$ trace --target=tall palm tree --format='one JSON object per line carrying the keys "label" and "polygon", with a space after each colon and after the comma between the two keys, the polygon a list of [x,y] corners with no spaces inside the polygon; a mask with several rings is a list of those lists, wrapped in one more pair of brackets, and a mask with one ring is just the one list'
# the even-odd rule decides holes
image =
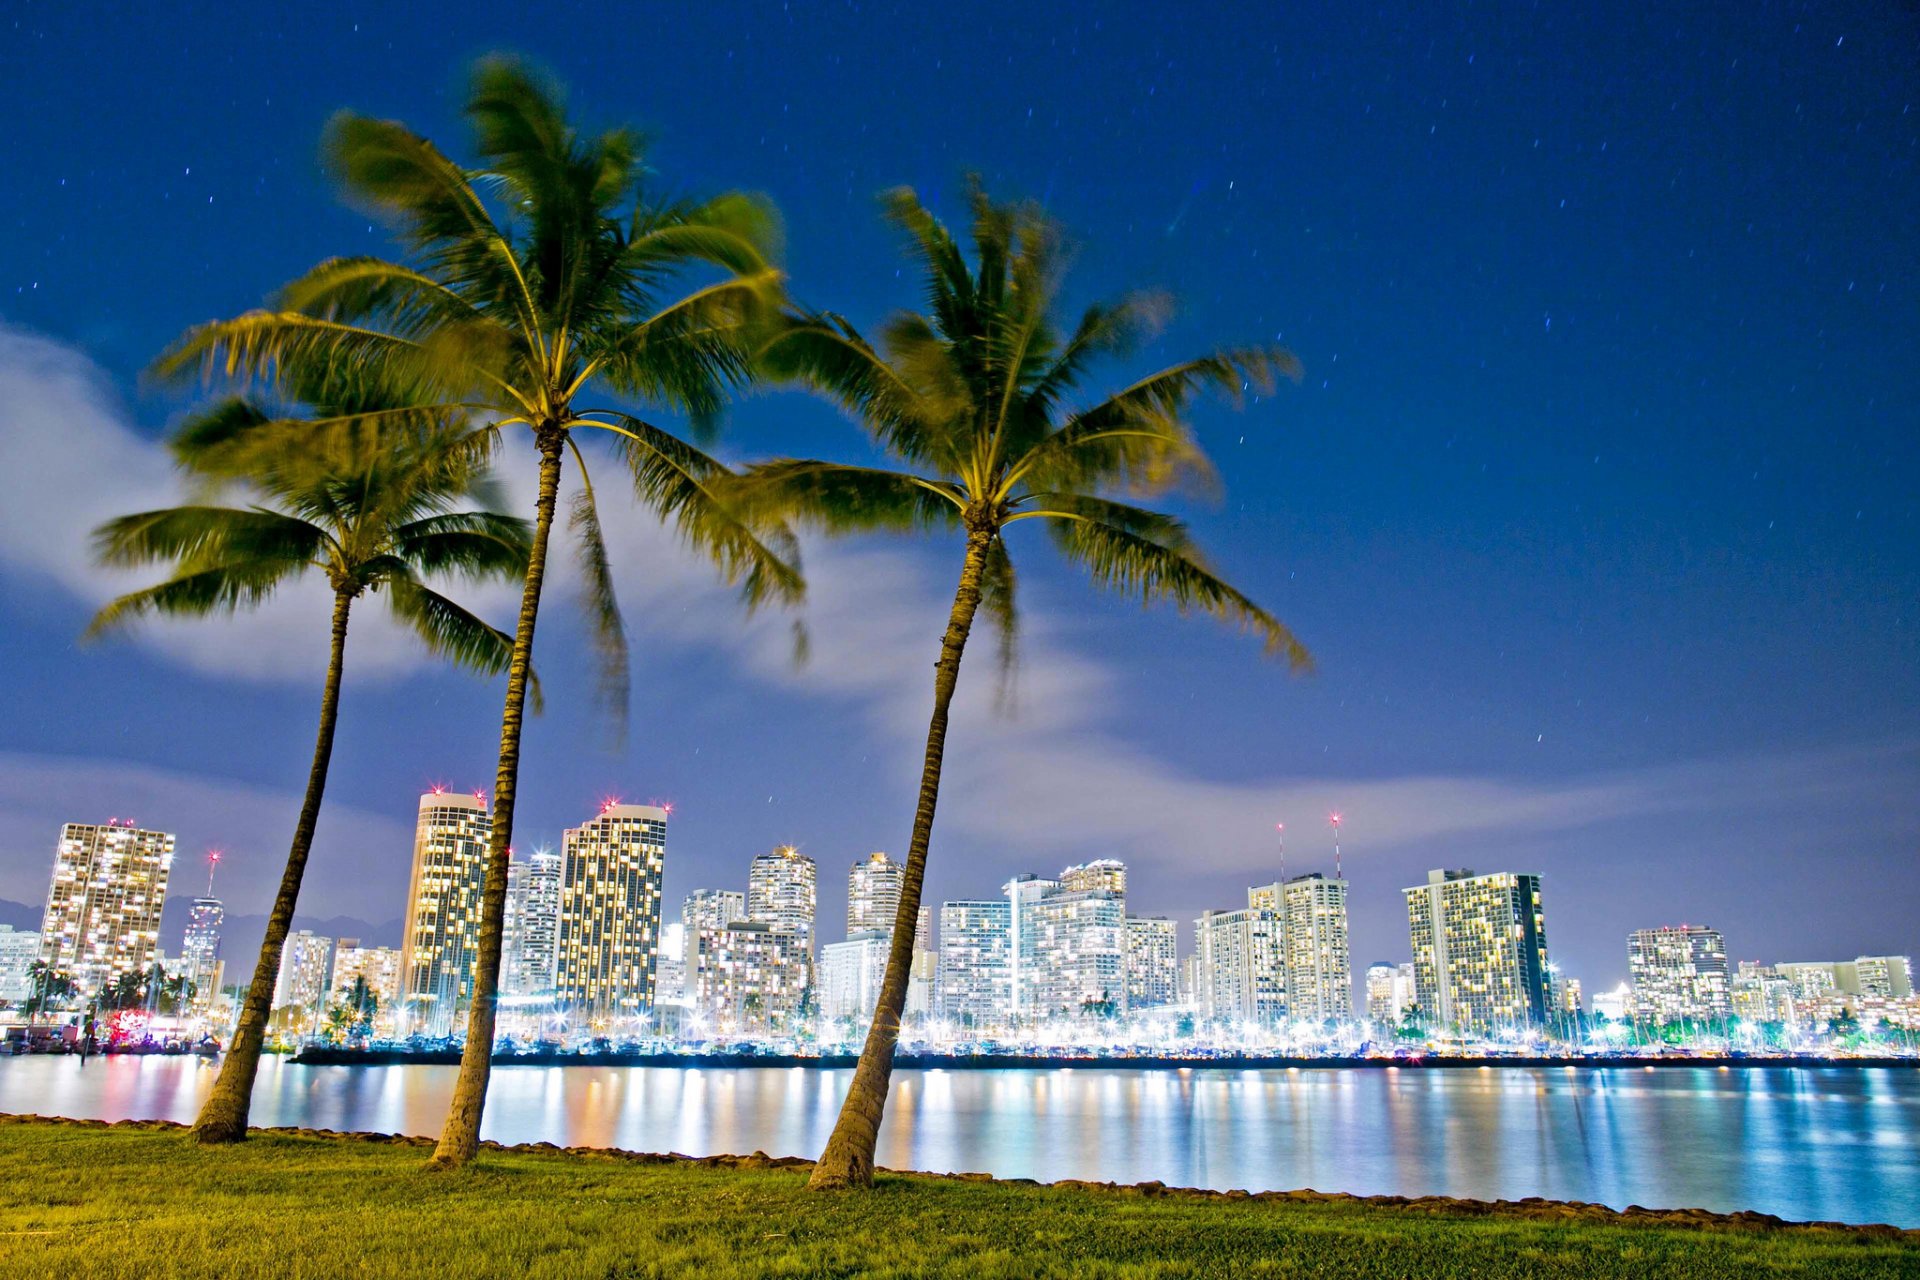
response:
{"label": "tall palm tree", "polygon": [[1211,475],[1209,466],[1183,415],[1199,391],[1269,385],[1276,373],[1299,376],[1293,356],[1272,348],[1225,350],[1177,364],[1079,408],[1068,407],[1097,357],[1125,354],[1154,325],[1163,306],[1146,295],[1088,308],[1070,331],[1060,316],[1058,234],[1038,209],[989,201],[976,180],[971,189],[973,260],[908,189],[890,193],[885,203],[923,271],[930,314],[901,313],[887,323],[878,349],[838,315],[796,316],[761,352],[767,373],[810,385],[844,405],[904,471],[785,458],[748,468],[735,501],[743,511],[840,533],[876,528],[937,528],[965,535],[959,578],[936,666],[933,707],[900,902],[874,1020],[832,1137],[811,1178],[816,1189],[869,1185],[906,990],[953,693],[971,627],[982,606],[1001,626],[1003,662],[1012,658],[1015,570],[1003,534],[1019,522],[1043,521],[1060,551],[1104,588],[1233,621],[1263,639],[1266,651],[1302,668],[1308,656],[1285,626],[1209,569],[1178,519],[1105,496],[1116,491],[1151,491]]}
{"label": "tall palm tree", "polygon": [[639,499],[740,585],[749,604],[798,598],[801,582],[785,532],[751,527],[715,498],[711,483],[726,470],[696,446],[622,405],[685,412],[697,434],[717,420],[727,387],[750,373],[742,328],[780,297],[772,212],[761,200],[730,194],[701,204],[657,199],[643,189],[642,139],[628,128],[583,137],[569,120],[557,88],[513,60],[492,57],[477,64],[466,108],[479,164],[465,169],[403,125],[344,112],[329,125],[324,152],[349,198],[393,222],[410,257],[405,264],[366,257],[328,260],[282,290],[273,309],[206,325],[188,334],[160,364],[163,375],[204,369],[247,377],[271,377],[283,361],[314,355],[383,389],[401,404],[433,403],[468,415],[475,439],[490,444],[511,428],[528,432],[539,462],[533,538],[509,668],[470,1010],[461,1070],[433,1163],[462,1164],[476,1153],[490,1066],[526,682],[565,457],[580,466],[582,487],[570,510],[608,704],[625,707],[627,650],[580,433],[611,441]]}
{"label": "tall palm tree", "polygon": [[[469,430],[429,414],[407,417],[357,401],[358,391],[308,367],[300,378],[312,416],[292,418],[284,406],[232,398],[188,421],[172,442],[176,456],[206,491],[207,502],[123,516],[95,531],[97,558],[109,565],[171,564],[175,571],[165,581],[111,601],[94,619],[87,634],[99,635],[151,614],[198,617],[261,605],[286,584],[311,575],[323,576],[333,593],[330,647],[313,758],[291,845],[233,1041],[192,1132],[200,1143],[232,1143],[246,1136],[249,1106],[278,971],[323,800],[337,721],[350,613],[359,598],[373,592],[438,655],[490,675],[506,671],[513,641],[422,581],[426,575],[516,579],[525,572],[531,539],[525,522],[487,509],[499,501],[476,450],[459,446]],[[256,501],[244,507],[215,505],[221,491],[237,487]],[[323,441],[307,430],[315,421],[333,424]]]}

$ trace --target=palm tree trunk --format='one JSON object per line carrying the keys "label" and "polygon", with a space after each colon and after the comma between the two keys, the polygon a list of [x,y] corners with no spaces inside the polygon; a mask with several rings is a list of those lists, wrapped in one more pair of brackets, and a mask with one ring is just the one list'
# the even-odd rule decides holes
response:
{"label": "palm tree trunk", "polygon": [[990,529],[970,529],[965,559],[936,667],[935,693],[917,807],[885,972],[872,1024],[836,1125],[808,1183],[810,1190],[831,1190],[871,1186],[878,1135],[889,1089],[894,1053],[909,983],[928,848],[938,797],[950,707],[966,642],[981,599],[981,580],[986,556],[997,533]]}
{"label": "palm tree trunk", "polygon": [[288,857],[238,1024],[214,1086],[190,1132],[193,1140],[204,1145],[239,1142],[246,1137],[250,1104],[285,940],[290,929],[326,786],[337,720],[350,608],[355,592],[336,588],[328,670],[323,691],[316,743],[305,795]]}
{"label": "palm tree trunk", "polygon": [[482,896],[480,925],[466,1041],[454,1093],[432,1165],[443,1168],[464,1165],[477,1153],[493,1048],[499,973],[503,949],[504,915],[526,689],[549,540],[556,509],[565,434],[548,430],[537,437],[540,462],[536,522],[508,674],[493,805],[493,820]]}

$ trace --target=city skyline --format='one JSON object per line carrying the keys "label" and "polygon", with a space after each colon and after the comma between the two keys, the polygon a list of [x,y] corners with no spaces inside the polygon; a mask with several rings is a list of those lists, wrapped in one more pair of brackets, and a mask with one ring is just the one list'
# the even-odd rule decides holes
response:
{"label": "city skyline", "polygon": [[[901,14],[897,49],[833,105],[806,91],[870,38],[846,17],[798,8],[770,41],[706,12],[680,24],[674,60],[636,87],[614,73],[644,44],[627,29],[588,49],[536,30],[522,47],[578,89],[596,117],[655,128],[662,180],[690,194],[751,185],[780,206],[794,290],[872,330],[904,297],[873,195],[905,181],[951,218],[966,168],[1046,203],[1081,247],[1076,278],[1090,299],[1125,285],[1168,289],[1180,305],[1155,356],[1225,341],[1281,341],[1299,353],[1307,378],[1232,415],[1207,406],[1195,422],[1222,473],[1223,500],[1179,508],[1233,579],[1295,626],[1320,663],[1303,681],[1261,668],[1234,638],[1099,598],[1039,557],[1024,574],[1026,639],[1014,721],[995,718],[989,654],[967,659],[928,896],[956,899],[1025,869],[1121,856],[1140,895],[1183,921],[1276,874],[1269,830],[1346,812],[1354,950],[1371,956],[1400,932],[1390,894],[1434,866],[1528,866],[1590,907],[1555,930],[1555,952],[1607,983],[1653,882],[1674,914],[1805,952],[1902,949],[1920,898],[1908,868],[1920,841],[1920,667],[1916,288],[1903,44],[1874,11],[1571,15],[1552,34],[1475,13],[1256,15],[1232,31],[1125,10],[1045,35],[1002,20],[992,52],[952,40],[944,11]],[[158,436],[186,402],[140,385],[140,370],[185,324],[257,305],[269,289],[328,254],[388,251],[386,232],[339,204],[312,156],[322,122],[345,105],[460,138],[447,87],[473,50],[418,13],[297,15],[281,34],[239,27],[150,67],[172,24],[143,12],[107,28],[49,10],[13,89],[39,121],[14,164],[21,224],[0,252],[0,581],[12,621],[0,645],[17,677],[0,696],[0,898],[36,901],[49,830],[78,813],[129,811],[179,834],[183,856],[232,851],[222,892],[234,917],[262,911],[287,841],[313,725],[315,614],[297,597],[263,617],[75,647],[84,620],[119,580],[87,566],[91,525],[178,493]],[[926,661],[950,567],[938,552],[889,540],[808,548],[814,661],[789,665],[786,616],[750,621],[662,532],[607,504],[646,731],[602,752],[580,624],[562,605],[543,618],[539,662],[551,709],[530,724],[517,842],[553,839],[579,816],[581,789],[677,802],[673,896],[751,851],[793,838],[818,857],[906,845]],[[360,887],[404,880],[391,853],[411,796],[436,779],[490,786],[499,690],[425,667],[411,641],[373,625],[357,636],[339,750],[302,914],[349,915]],[[726,457],[859,453],[859,441],[831,409],[792,392],[762,393],[730,413]],[[909,129],[925,86],[1011,76],[1024,92]],[[144,70],[76,100],[66,67],[137,59]],[[1220,95],[1261,113],[1273,129],[1222,133]],[[1593,74],[1556,84],[1530,73],[1573,48]],[[1834,875],[1887,892],[1815,896],[1806,886]],[[1116,200],[1110,183],[1146,158],[1157,176]],[[336,74],[314,78],[290,57],[326,47]],[[1735,865],[1755,887],[1729,903],[1718,888]],[[512,609],[499,591],[474,600],[495,621]],[[233,122],[218,146],[197,121]]]}

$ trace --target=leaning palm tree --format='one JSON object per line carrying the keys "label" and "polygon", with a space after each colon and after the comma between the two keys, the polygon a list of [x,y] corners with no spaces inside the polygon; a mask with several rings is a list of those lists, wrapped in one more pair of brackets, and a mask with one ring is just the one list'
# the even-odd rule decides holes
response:
{"label": "leaning palm tree", "polygon": [[466,169],[401,124],[344,113],[330,124],[324,152],[349,198],[393,222],[411,259],[406,264],[365,257],[326,261],[282,290],[273,309],[199,327],[162,360],[161,373],[178,375],[197,367],[231,376],[271,377],[286,360],[317,356],[407,404],[433,403],[468,415],[474,439],[490,445],[509,429],[526,430],[538,460],[534,531],[508,676],[471,998],[461,1070],[433,1163],[463,1164],[477,1152],[490,1066],[526,682],[565,457],[580,467],[582,486],[570,510],[608,704],[625,707],[627,653],[591,479],[577,435],[609,439],[640,500],[741,586],[748,603],[796,599],[802,586],[785,533],[749,526],[716,499],[711,485],[726,469],[698,448],[635,411],[646,406],[686,414],[697,433],[715,422],[728,386],[750,373],[743,328],[779,299],[781,276],[771,263],[774,219],[763,201],[735,194],[700,203],[661,200],[642,189],[642,140],[628,129],[584,137],[572,126],[556,88],[514,61],[492,57],[477,65],[466,109],[480,164]]}
{"label": "leaning palm tree", "polygon": [[[175,571],[164,582],[112,600],[94,619],[87,634],[100,635],[147,615],[202,617],[260,605],[297,579],[322,576],[333,593],[330,647],[313,758],[290,849],[232,1043],[192,1132],[201,1143],[229,1143],[243,1139],[274,987],[324,797],[337,721],[350,613],[364,594],[383,596],[388,610],[442,657],[490,675],[506,671],[513,641],[423,581],[429,575],[514,580],[525,572],[530,543],[526,522],[493,512],[499,500],[475,450],[461,447],[465,425],[356,403],[354,389],[306,385],[311,417],[290,417],[286,406],[233,398],[189,420],[172,442],[176,456],[201,485],[207,502],[119,517],[94,534],[98,559],[112,566],[171,564]],[[247,506],[216,505],[223,491],[236,488],[255,500]],[[323,442],[307,436],[315,420],[334,424]],[[308,370],[305,383],[326,377]]]}
{"label": "leaning palm tree", "polygon": [[877,528],[939,528],[965,535],[959,578],[936,666],[933,707],[899,907],[875,1015],[838,1122],[810,1181],[816,1189],[869,1185],[910,970],[914,934],[940,781],[950,707],[969,630],[982,606],[1001,626],[1003,662],[1012,660],[1015,578],[1004,533],[1023,521],[1043,521],[1061,552],[1110,590],[1224,618],[1260,636],[1268,652],[1303,667],[1308,656],[1286,627],[1208,568],[1178,519],[1106,496],[1115,491],[1151,491],[1211,474],[1184,415],[1195,394],[1212,387],[1231,393],[1298,372],[1292,355],[1266,348],[1221,351],[1172,366],[1081,408],[1068,407],[1097,357],[1124,354],[1153,326],[1162,306],[1144,295],[1089,308],[1069,333],[1060,326],[1058,233],[1034,207],[993,204],[974,182],[972,196],[974,261],[908,189],[889,194],[886,207],[923,271],[931,315],[901,313],[887,323],[878,349],[834,314],[794,317],[761,351],[767,374],[805,383],[840,402],[906,470],[896,471],[786,458],[748,468],[735,500],[741,510],[838,533]]}

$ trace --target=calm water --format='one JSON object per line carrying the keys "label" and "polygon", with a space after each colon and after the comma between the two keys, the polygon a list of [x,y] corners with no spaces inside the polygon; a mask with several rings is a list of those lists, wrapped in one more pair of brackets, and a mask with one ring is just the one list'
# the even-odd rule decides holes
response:
{"label": "calm water", "polygon": [[[1763,1210],[1791,1218],[1920,1225],[1920,1072],[1888,1070],[1501,1070],[1122,1071],[1113,1070],[901,1072],[879,1154],[887,1167],[1182,1185],[1510,1198],[1532,1195],[1644,1206]],[[823,1144],[850,1072],[797,1069],[507,1068],[494,1071],[486,1137],[700,1154],[754,1151],[812,1156]],[[300,1067],[269,1058],[256,1090],[255,1123],[437,1134],[455,1067]],[[178,1058],[20,1058],[0,1059],[0,1110],[89,1117],[190,1119],[214,1075],[209,1065]]]}

